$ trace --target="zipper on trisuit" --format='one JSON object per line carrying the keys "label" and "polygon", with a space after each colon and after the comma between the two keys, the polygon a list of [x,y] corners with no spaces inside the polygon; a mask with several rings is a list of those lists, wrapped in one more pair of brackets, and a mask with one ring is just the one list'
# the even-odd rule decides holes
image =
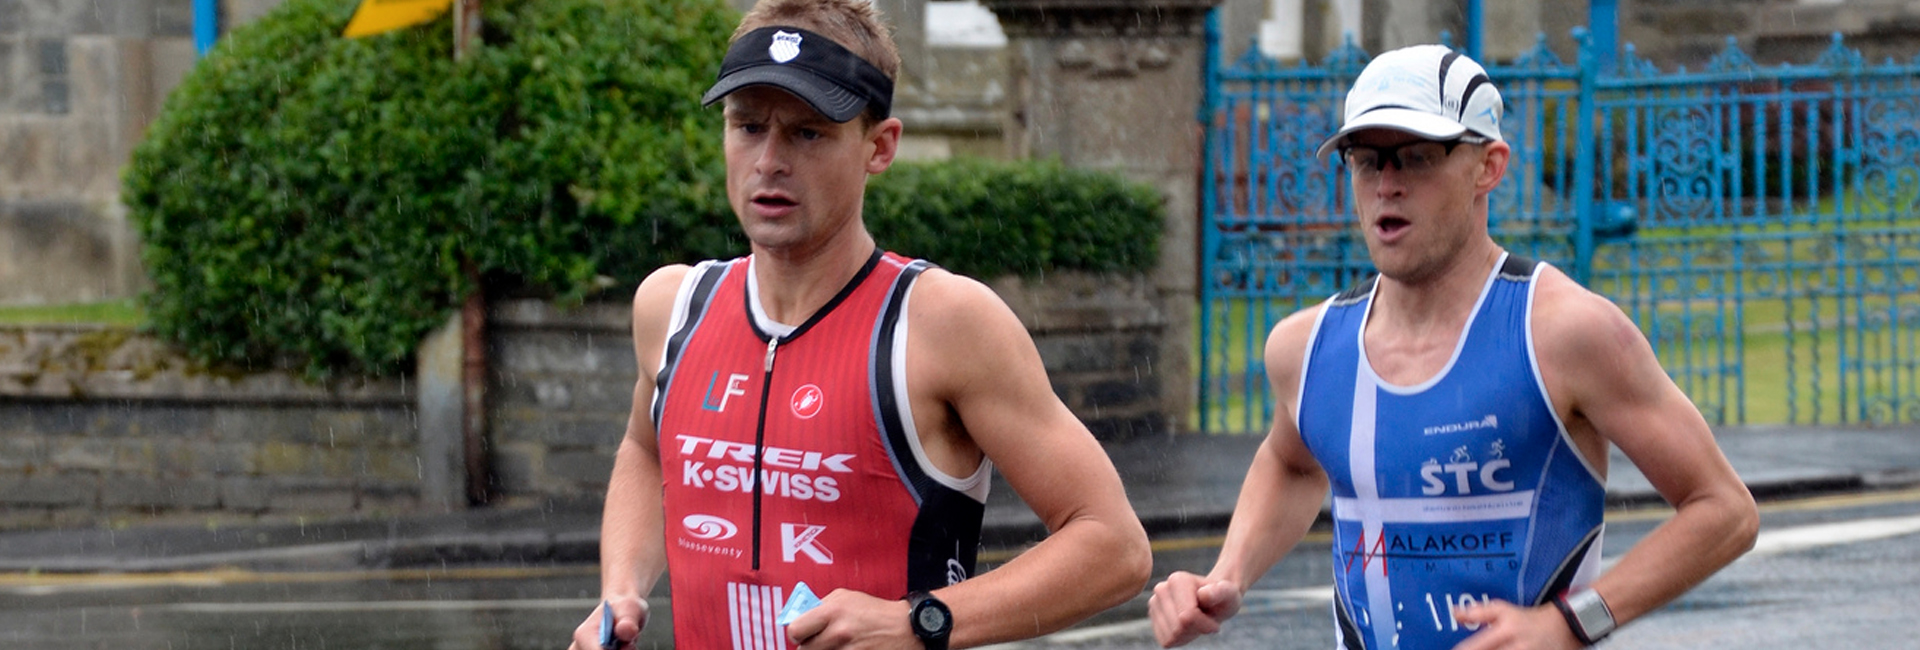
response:
{"label": "zipper on trisuit", "polygon": [[752,528],[753,532],[752,551],[752,570],[757,571],[760,569],[762,516],[764,439],[765,433],[767,409],[772,388],[771,380],[775,357],[776,349],[780,341],[779,337],[769,336],[764,368],[762,396],[760,402],[756,430],[753,472],[751,481],[753,497]]}

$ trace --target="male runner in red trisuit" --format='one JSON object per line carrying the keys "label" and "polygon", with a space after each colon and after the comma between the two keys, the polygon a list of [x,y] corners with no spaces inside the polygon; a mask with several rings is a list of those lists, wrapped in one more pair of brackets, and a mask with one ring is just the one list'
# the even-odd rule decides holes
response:
{"label": "male runner in red trisuit", "polygon": [[[866,0],[766,0],[743,18],[706,103],[723,102],[729,199],[752,247],[750,257],[659,269],[642,283],[633,302],[633,333],[639,371],[627,433],[618,452],[602,525],[602,595],[615,615],[614,636],[630,642],[646,622],[645,598],[663,569],[670,568],[676,645],[682,648],[969,647],[1052,632],[1140,593],[1151,566],[1146,537],[1102,448],[1053,393],[1034,344],[1008,307],[980,282],[877,249],[861,218],[866,179],[889,168],[903,127],[889,112],[898,54]],[[1047,539],[991,573],[972,575],[988,478],[995,466],[1052,532]],[[774,615],[802,581],[825,597],[818,607],[782,628]],[[574,650],[598,647],[601,610],[597,608],[574,634]]]}

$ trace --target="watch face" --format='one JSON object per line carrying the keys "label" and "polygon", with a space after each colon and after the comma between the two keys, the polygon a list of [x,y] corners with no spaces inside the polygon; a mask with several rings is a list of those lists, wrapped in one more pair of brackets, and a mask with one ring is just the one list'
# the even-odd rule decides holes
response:
{"label": "watch face", "polygon": [[943,630],[947,624],[947,613],[936,607],[920,606],[916,614],[916,622],[919,628],[928,632],[937,632]]}

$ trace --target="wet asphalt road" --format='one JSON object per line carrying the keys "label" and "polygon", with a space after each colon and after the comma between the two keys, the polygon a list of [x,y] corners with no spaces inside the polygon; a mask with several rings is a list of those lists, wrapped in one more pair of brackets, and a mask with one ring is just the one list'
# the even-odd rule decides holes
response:
{"label": "wet asphalt road", "polygon": [[[1744,650],[1796,650],[1836,648],[1920,648],[1920,619],[1909,604],[1920,600],[1920,490],[1762,504],[1762,538],[1753,552],[1666,607],[1623,628],[1600,647],[1646,649],[1740,648]],[[1252,589],[1243,612],[1225,625],[1221,633],[1194,642],[1191,648],[1333,648],[1329,555],[1326,542],[1303,544]],[[1008,648],[1155,649],[1149,625],[1136,613],[1126,620],[1085,625],[1045,639],[1004,646]],[[1662,511],[1610,514],[1604,549],[1609,560],[1627,549],[1668,514]],[[1177,568],[1204,572],[1218,552],[1216,546],[1156,554],[1157,572],[1163,574]]]}
{"label": "wet asphalt road", "polygon": [[[350,650],[507,650],[563,648],[571,630],[597,604],[598,576],[593,566],[551,566],[328,573],[203,572],[159,575],[0,575],[0,648],[24,650],[92,648]],[[1678,601],[1620,631],[1607,647],[1649,649],[1718,647],[1767,649],[1915,647],[1920,621],[1908,604],[1920,600],[1920,491],[1905,491],[1764,504],[1761,548]],[[1200,648],[1330,648],[1332,640],[1328,601],[1329,552],[1323,537],[1316,534],[1256,586],[1247,609],[1220,634],[1194,644]],[[1064,633],[1010,646],[1028,648],[1153,648],[1141,598]],[[1218,550],[1217,536],[1156,540],[1156,574],[1179,569],[1205,572]],[[1664,516],[1650,512],[1611,514],[1605,548],[1610,556],[1625,550]],[[669,647],[666,625],[649,628],[642,647]],[[656,602],[656,615],[666,617],[665,604]]]}

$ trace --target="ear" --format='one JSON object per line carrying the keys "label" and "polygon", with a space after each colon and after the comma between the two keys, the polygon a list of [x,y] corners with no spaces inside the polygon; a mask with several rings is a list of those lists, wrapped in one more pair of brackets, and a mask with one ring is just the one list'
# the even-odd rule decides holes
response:
{"label": "ear", "polygon": [[1489,193],[1496,187],[1503,177],[1511,157],[1511,150],[1508,144],[1503,141],[1496,141],[1485,145],[1483,156],[1475,184],[1476,194],[1485,195]]}
{"label": "ear", "polygon": [[874,147],[866,163],[866,172],[871,175],[882,173],[890,167],[898,153],[903,124],[898,118],[890,117],[869,127],[866,136],[866,141]]}

